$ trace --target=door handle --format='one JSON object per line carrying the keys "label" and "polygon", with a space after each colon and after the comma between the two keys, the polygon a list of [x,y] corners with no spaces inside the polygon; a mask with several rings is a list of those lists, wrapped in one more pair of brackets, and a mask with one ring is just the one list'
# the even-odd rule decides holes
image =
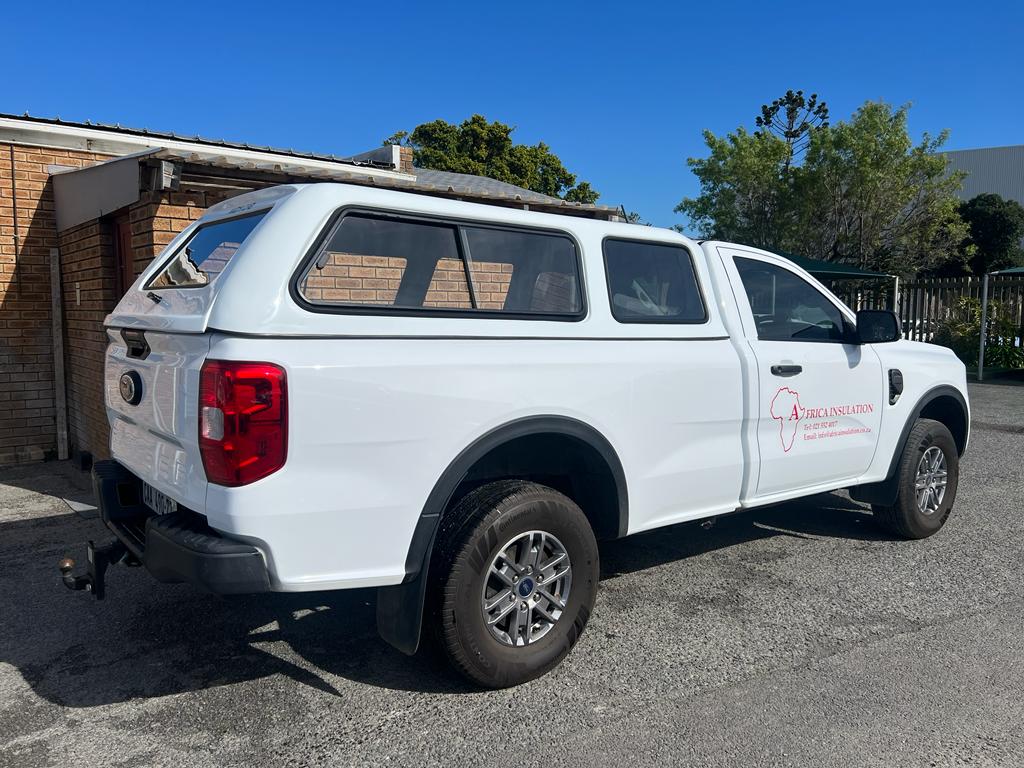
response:
{"label": "door handle", "polygon": [[773,375],[783,377],[795,376],[802,372],[802,366],[790,364],[781,364],[771,366],[770,370]]}

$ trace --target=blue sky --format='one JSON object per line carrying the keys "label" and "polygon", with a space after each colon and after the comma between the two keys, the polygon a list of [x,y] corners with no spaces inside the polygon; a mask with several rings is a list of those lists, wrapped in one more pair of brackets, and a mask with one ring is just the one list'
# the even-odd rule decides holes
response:
{"label": "blue sky", "polygon": [[685,158],[703,155],[702,129],[723,133],[752,122],[760,106],[791,88],[817,92],[830,106],[834,120],[844,118],[868,98],[911,104],[910,125],[914,134],[951,129],[949,148],[1024,144],[1024,4],[1010,2],[888,3],[525,3],[245,3],[15,4],[5,12],[8,29],[0,91],[0,111],[112,123],[345,155],[370,148],[392,133],[437,118],[458,122],[475,112],[516,126],[517,142],[546,141],[571,170],[600,190],[603,204],[622,204],[658,226],[684,223],[673,206],[698,190]]}

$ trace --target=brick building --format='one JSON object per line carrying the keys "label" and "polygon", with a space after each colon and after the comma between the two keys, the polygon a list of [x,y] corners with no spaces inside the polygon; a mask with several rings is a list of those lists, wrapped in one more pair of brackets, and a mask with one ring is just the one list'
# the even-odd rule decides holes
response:
{"label": "brick building", "polygon": [[[387,146],[348,157],[313,154],[110,126],[0,114],[0,465],[74,456],[84,466],[106,454],[108,434],[102,392],[105,334],[102,322],[141,270],[178,234],[210,206],[233,195],[276,184],[327,181],[373,185],[502,205],[603,218],[618,218],[619,209],[574,204],[490,179],[414,168],[409,148]],[[349,290],[353,286],[349,268],[367,270],[367,265],[336,264],[327,290]],[[373,265],[376,290],[385,290],[399,264]],[[500,266],[495,264],[494,301],[504,300]]]}

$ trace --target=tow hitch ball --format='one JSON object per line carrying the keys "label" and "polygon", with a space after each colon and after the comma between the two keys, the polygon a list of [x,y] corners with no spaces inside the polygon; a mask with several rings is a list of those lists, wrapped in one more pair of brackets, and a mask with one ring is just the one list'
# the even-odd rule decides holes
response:
{"label": "tow hitch ball", "polygon": [[86,590],[91,592],[96,599],[101,600],[105,598],[105,574],[108,567],[126,558],[127,550],[123,543],[115,539],[105,545],[97,546],[90,540],[87,546],[87,556],[88,564],[86,573],[77,576],[72,573],[75,567],[75,562],[71,557],[66,557],[60,561],[59,567],[64,585],[71,590]]}

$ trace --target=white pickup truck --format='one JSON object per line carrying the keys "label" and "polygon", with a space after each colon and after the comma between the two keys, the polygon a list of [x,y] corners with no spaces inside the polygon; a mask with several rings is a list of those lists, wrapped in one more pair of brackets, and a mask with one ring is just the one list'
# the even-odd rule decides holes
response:
{"label": "white pickup truck", "polygon": [[388,642],[412,654],[426,625],[459,671],[483,686],[508,686],[539,676],[559,663],[581,635],[598,597],[599,553],[596,541],[838,489],[870,504],[879,523],[896,535],[918,539],[939,531],[951,510],[970,425],[964,367],[947,348],[901,340],[897,317],[885,311],[853,312],[806,272],[780,256],[725,242],[695,242],[672,231],[326,182],[258,191],[223,202],[179,235],[136,281],[107,320],[106,403],[111,429],[110,460],[95,465],[94,479],[103,519],[117,538],[105,547],[89,546],[89,572],[75,576],[71,560],[61,563],[67,585],[103,594],[103,572],[110,563],[143,564],[158,581],[186,581],[220,594],[377,587],[378,630]]}

